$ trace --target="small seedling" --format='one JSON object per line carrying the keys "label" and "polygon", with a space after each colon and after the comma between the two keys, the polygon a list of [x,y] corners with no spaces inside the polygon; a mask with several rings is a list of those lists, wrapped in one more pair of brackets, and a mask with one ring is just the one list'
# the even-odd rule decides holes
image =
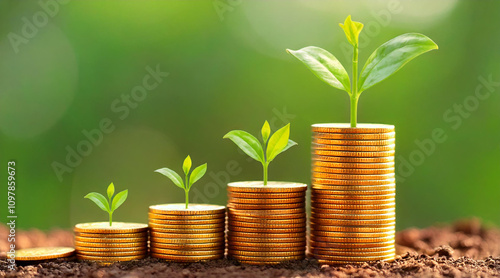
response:
{"label": "small seedling", "polygon": [[365,63],[358,80],[358,41],[359,35],[363,27],[363,23],[351,21],[351,16],[348,16],[343,24],[339,24],[344,31],[348,41],[353,47],[352,72],[352,86],[348,74],[336,57],[327,51],[321,48],[313,46],[309,46],[296,51],[287,49],[287,52],[291,54],[301,61],[320,79],[335,88],[346,91],[350,95],[351,113],[351,127],[356,127],[357,119],[357,106],[359,97],[362,92],[376,84],[386,79],[397,71],[414,58],[424,53],[434,49],[438,49],[438,47],[431,39],[424,35],[416,33],[409,33],[401,35],[390,40],[383,44],[374,51]]}
{"label": "small seedling", "polygon": [[264,185],[267,185],[268,177],[268,167],[270,162],[279,154],[285,151],[291,147],[298,144],[297,143],[289,139],[290,129],[290,123],[276,131],[271,137],[271,130],[268,122],[266,120],[261,130],[262,140],[262,144],[259,140],[249,133],[241,130],[233,130],[226,134],[223,138],[227,138],[231,140],[243,151],[252,158],[260,162],[263,167],[263,179]]}
{"label": "small seedling", "polygon": [[109,225],[112,226],[112,216],[114,211],[124,203],[127,198],[128,194],[128,190],[124,190],[118,193],[114,197],[115,188],[113,182],[107,187],[107,192],[108,200],[102,194],[94,192],[89,193],[83,198],[87,198],[91,200],[101,209],[109,214]]}
{"label": "small seedling", "polygon": [[185,208],[188,209],[189,199],[189,192],[193,184],[204,176],[207,170],[207,163],[199,166],[190,172],[192,164],[192,161],[189,154],[184,161],[182,166],[185,177],[184,182],[182,179],[176,172],[168,168],[161,168],[154,171],[162,174],[170,179],[175,185],[179,187],[185,191]]}

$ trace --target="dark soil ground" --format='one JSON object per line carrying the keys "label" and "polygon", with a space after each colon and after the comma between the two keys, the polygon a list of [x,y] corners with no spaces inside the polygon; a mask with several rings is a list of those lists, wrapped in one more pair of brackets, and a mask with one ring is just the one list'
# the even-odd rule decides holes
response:
{"label": "dark soil ground", "polygon": [[[286,263],[276,266],[248,266],[229,260],[219,260],[210,262],[186,264],[172,263],[150,258],[133,262],[118,263],[110,266],[101,266],[94,263],[58,260],[34,265],[19,266],[15,272],[8,271],[6,261],[0,261],[0,277],[38,277],[42,276],[55,277],[67,276],[90,277],[250,277],[416,277],[500,277],[500,229],[486,229],[476,220],[458,222],[452,226],[432,227],[425,229],[409,229],[398,233],[396,238],[398,256],[396,260],[390,263],[378,262],[368,263],[358,266],[353,265],[333,266],[320,265],[313,259]],[[18,232],[18,244],[20,248],[36,246],[72,246],[72,233],[64,231],[56,231],[46,234],[36,231]],[[5,240],[7,231],[1,227],[0,237]],[[5,242],[1,242],[0,250],[5,251],[7,246]]]}

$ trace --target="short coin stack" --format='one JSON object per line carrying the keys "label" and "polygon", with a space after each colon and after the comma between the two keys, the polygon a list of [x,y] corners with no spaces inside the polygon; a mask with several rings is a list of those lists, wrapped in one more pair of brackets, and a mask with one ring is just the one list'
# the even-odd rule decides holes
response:
{"label": "short coin stack", "polygon": [[286,261],[303,259],[305,255],[306,241],[306,230],[305,197],[307,185],[303,184],[282,182],[270,182],[265,186],[260,182],[238,182],[228,184],[228,233],[227,237],[228,251],[228,256],[238,260],[243,263],[260,265],[265,264],[274,264]]}
{"label": "short coin stack", "polygon": [[311,127],[313,132],[312,153],[312,198],[311,237],[310,244],[311,255],[316,258],[319,262],[329,264],[360,263],[379,260],[386,261],[394,261],[395,253],[394,239],[395,235],[395,176],[394,169],[395,135],[394,126],[390,125],[360,124],[356,128],[352,128],[345,124],[316,124]]}
{"label": "short coin stack", "polygon": [[153,257],[179,262],[191,262],[207,260],[220,259],[224,257],[225,247],[225,206],[198,204],[190,204],[187,210],[185,204],[165,204],[150,206],[149,210],[150,242],[150,252]]}
{"label": "short coin stack", "polygon": [[147,256],[148,226],[145,224],[135,223],[113,222],[111,226],[106,222],[96,222],[92,223],[77,224],[74,229],[75,235],[75,246],[77,258],[83,260],[87,260],[98,261],[104,263],[110,263],[120,261],[125,261],[141,259]]}

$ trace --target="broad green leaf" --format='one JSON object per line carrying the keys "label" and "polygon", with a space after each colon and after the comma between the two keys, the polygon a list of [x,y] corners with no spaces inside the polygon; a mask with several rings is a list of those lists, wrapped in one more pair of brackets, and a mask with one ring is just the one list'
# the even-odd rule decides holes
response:
{"label": "broad green leaf", "polygon": [[117,193],[112,202],[111,210],[112,212],[116,210],[116,209],[124,203],[127,198],[128,194],[128,190],[125,190],[118,193]]}
{"label": "broad green leaf", "polygon": [[290,124],[287,124],[287,125],[278,130],[271,136],[269,140],[266,155],[267,159],[267,163],[273,160],[279,153],[285,149],[288,143],[290,131]]}
{"label": "broad green leaf", "polygon": [[268,139],[271,132],[269,122],[268,124],[267,120],[266,120],[261,130],[262,137],[264,144],[266,143]]}
{"label": "broad green leaf", "polygon": [[164,175],[170,179],[175,185],[183,189],[185,189],[183,181],[181,177],[174,171],[168,168],[161,168],[154,171]]}
{"label": "broad green leaf", "polygon": [[199,166],[193,170],[190,176],[189,183],[189,189],[193,184],[204,176],[207,170],[207,163],[204,164]]}
{"label": "broad green leaf", "polygon": [[115,191],[115,188],[113,183],[112,183],[108,186],[107,191],[108,199],[111,201]]}
{"label": "broad green leaf", "polygon": [[297,145],[298,145],[298,144],[290,139],[289,139],[287,144],[286,147],[279,153],[282,153],[287,150],[291,147]]}
{"label": "broad green leaf", "polygon": [[188,174],[190,170],[192,165],[192,161],[189,155],[188,155],[184,161],[183,164],[183,170],[186,175],[188,175]]}
{"label": "broad green leaf", "polygon": [[351,87],[349,77],[345,69],[335,56],[321,48],[313,46],[309,46],[296,51],[288,49],[286,51],[294,56],[306,65],[317,77],[331,86],[345,91],[349,93],[351,92]]}
{"label": "broad green leaf", "polygon": [[90,192],[92,193],[88,193],[84,198],[90,199],[92,201],[100,208],[104,211],[109,212],[110,212],[110,209],[109,204],[107,200],[102,194],[94,192]]}
{"label": "broad green leaf", "polygon": [[360,31],[363,29],[363,24],[359,22],[356,22],[351,20],[351,16],[350,15],[345,19],[344,24],[339,23],[340,27],[343,29],[348,40],[351,45],[356,46],[358,45]]}
{"label": "broad green leaf", "polygon": [[438,47],[431,39],[424,35],[416,33],[407,33],[392,39],[382,45],[374,51],[368,59],[363,68],[360,75],[358,88],[360,93],[389,77],[400,69],[407,63],[416,57],[424,53],[434,49],[438,49]]}
{"label": "broad green leaf", "polygon": [[234,130],[227,133],[223,138],[227,138],[231,140],[242,150],[248,155],[252,158],[260,162],[264,163],[264,156],[262,146],[258,140],[252,135],[247,132],[240,130]]}

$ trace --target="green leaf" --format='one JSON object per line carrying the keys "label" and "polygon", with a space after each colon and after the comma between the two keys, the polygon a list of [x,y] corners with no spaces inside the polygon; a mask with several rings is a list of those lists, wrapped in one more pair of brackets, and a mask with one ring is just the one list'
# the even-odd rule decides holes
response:
{"label": "green leaf", "polygon": [[345,69],[335,56],[321,48],[313,46],[309,46],[296,51],[288,49],[286,51],[294,56],[306,65],[317,77],[331,86],[345,91],[350,93],[351,87],[349,77]]}
{"label": "green leaf", "polygon": [[362,23],[353,21],[352,22],[351,17],[350,15],[345,19],[344,24],[339,23],[340,27],[343,29],[348,40],[351,45],[356,46],[358,45],[359,37],[359,35],[364,26]]}
{"label": "green leaf", "polygon": [[291,147],[297,145],[298,145],[298,144],[290,139],[289,138],[287,145],[285,147],[280,153],[282,153],[287,150]]}
{"label": "green leaf", "polygon": [[262,137],[264,144],[266,143],[268,139],[271,132],[270,126],[267,120],[266,120],[261,130]]}
{"label": "green leaf", "polygon": [[189,155],[188,155],[184,161],[183,164],[183,170],[186,175],[188,175],[188,174],[190,170],[192,165],[192,161]]}
{"label": "green leaf", "polygon": [[128,194],[128,190],[125,190],[118,193],[117,193],[112,202],[111,211],[112,212],[113,212],[124,203],[127,198]]}
{"label": "green leaf", "polygon": [[227,138],[231,140],[242,150],[248,155],[252,158],[264,164],[264,156],[262,146],[258,140],[252,135],[247,132],[240,130],[233,130],[226,134],[223,138]]}
{"label": "green leaf", "polygon": [[358,88],[360,93],[387,78],[396,72],[407,63],[416,57],[424,53],[434,49],[438,49],[438,47],[431,39],[424,35],[416,33],[407,33],[392,39],[382,45],[374,51],[368,59],[363,68],[360,75],[359,84]]}
{"label": "green leaf", "polygon": [[204,164],[199,166],[193,170],[190,176],[189,183],[189,188],[187,189],[190,189],[193,184],[204,176],[207,170],[207,163]]}
{"label": "green leaf", "polygon": [[278,130],[273,134],[269,140],[268,144],[267,153],[266,151],[267,162],[271,161],[280,153],[286,148],[288,143],[290,131],[290,124],[287,124],[287,125]]}
{"label": "green leaf", "polygon": [[168,168],[161,168],[154,171],[162,174],[167,177],[177,186],[183,189],[185,189],[183,181],[181,177],[174,171]]}
{"label": "green leaf", "polygon": [[111,201],[115,191],[115,188],[113,183],[112,183],[108,186],[107,190],[107,194],[109,201]]}
{"label": "green leaf", "polygon": [[90,199],[92,201],[100,208],[104,211],[105,211],[109,213],[110,211],[109,204],[105,197],[102,194],[94,192],[90,192],[92,193],[88,193],[84,198]]}

